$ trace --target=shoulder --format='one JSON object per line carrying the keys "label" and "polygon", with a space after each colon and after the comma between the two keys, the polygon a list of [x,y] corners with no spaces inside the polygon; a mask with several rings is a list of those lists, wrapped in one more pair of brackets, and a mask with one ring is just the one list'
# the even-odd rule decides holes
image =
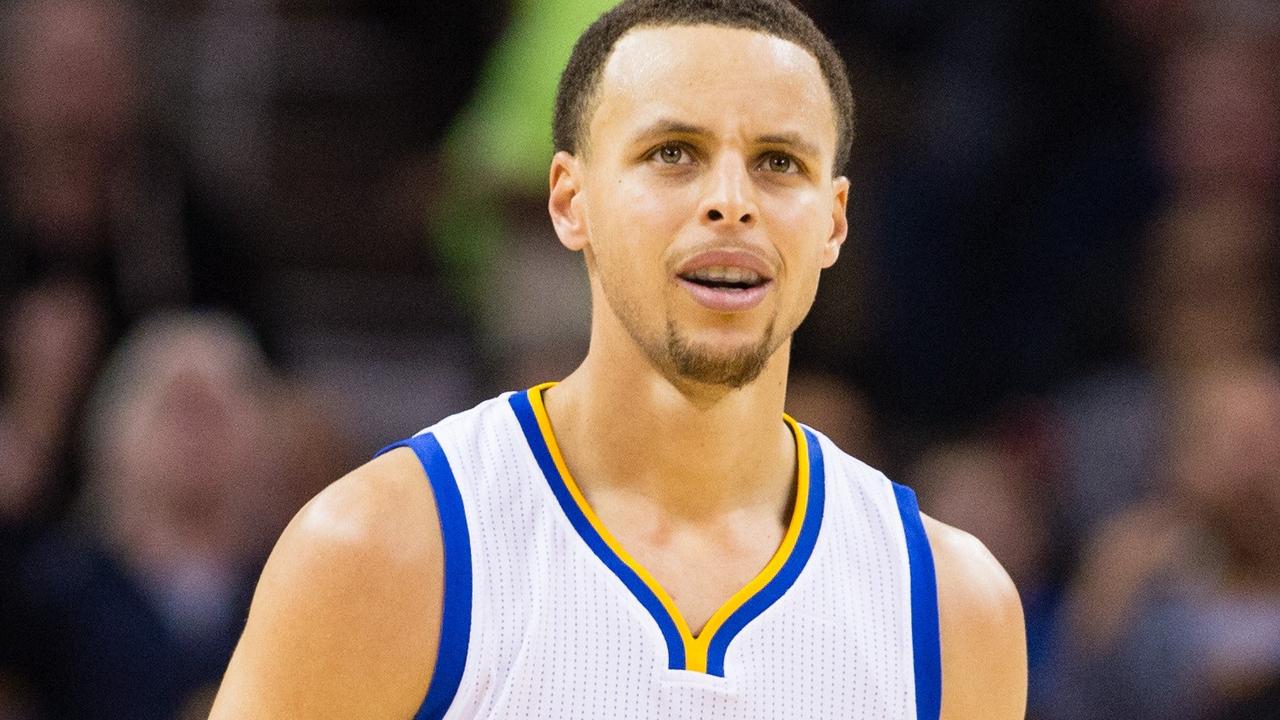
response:
{"label": "shoulder", "polygon": [[300,510],[284,533],[273,555],[300,546],[316,551],[331,551],[333,560],[360,559],[362,568],[371,569],[365,563],[374,562],[373,569],[407,562],[414,564],[440,553],[439,527],[432,493],[424,471],[412,449],[403,446],[370,461],[327,487]]}
{"label": "shoulder", "polygon": [[284,531],[262,573],[245,630],[224,679],[212,717],[388,717],[413,715],[426,692],[435,658],[441,612],[443,553],[433,497],[413,450],[399,448],[369,462],[326,488],[303,508]]}
{"label": "shoulder", "polygon": [[1021,604],[1015,586],[1005,570],[980,540],[968,533],[922,514],[922,518],[934,557],[941,603],[946,603],[955,610],[964,612],[966,619],[978,622],[998,623],[1002,625],[1021,624],[1022,618]]}
{"label": "shoulder", "polygon": [[1027,677],[1025,631],[1021,602],[1016,589],[1008,574],[982,543],[970,534],[922,515],[934,558],[938,592],[943,672],[943,694],[942,717],[947,720],[1023,718],[1025,711]]}
{"label": "shoulder", "polygon": [[433,496],[422,468],[411,449],[398,448],[363,465],[324,489],[298,512],[277,542],[259,583],[255,604],[275,593],[297,596],[299,588],[322,583],[351,583],[370,592],[435,572],[437,584],[442,555],[440,534]]}

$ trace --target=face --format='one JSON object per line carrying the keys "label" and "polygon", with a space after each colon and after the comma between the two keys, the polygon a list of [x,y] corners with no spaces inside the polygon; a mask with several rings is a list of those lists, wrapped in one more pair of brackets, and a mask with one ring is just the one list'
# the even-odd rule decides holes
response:
{"label": "face", "polygon": [[831,177],[837,134],[834,107],[816,58],[795,44],[754,31],[699,26],[632,30],[618,42],[604,70],[589,123],[586,145],[577,157],[558,154],[552,168],[551,215],[563,244],[585,252],[595,300],[593,344],[615,336],[634,343],[661,372],[673,379],[738,388],[752,381],[791,335],[813,303],[820,271],[834,263],[846,234],[847,179]]}
{"label": "face", "polygon": [[126,391],[118,435],[107,450],[113,474],[107,480],[121,486],[116,491],[117,502],[141,508],[153,507],[210,513],[227,510],[246,482],[261,475],[262,445],[268,436],[265,399],[252,378],[251,351],[237,339],[193,328],[183,334],[163,338],[139,360],[151,369]]}
{"label": "face", "polygon": [[[1174,469],[1179,489],[1207,512],[1220,514],[1225,525],[1238,532],[1259,526],[1274,527],[1276,515],[1280,512],[1280,375],[1273,366],[1213,369],[1188,384],[1180,418],[1181,432],[1175,436]],[[1259,522],[1244,522],[1255,517]]]}

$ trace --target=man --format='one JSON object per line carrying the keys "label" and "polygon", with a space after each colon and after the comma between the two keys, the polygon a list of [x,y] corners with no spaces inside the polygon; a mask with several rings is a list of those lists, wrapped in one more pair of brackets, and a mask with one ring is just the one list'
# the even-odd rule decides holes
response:
{"label": "man", "polygon": [[304,508],[284,534],[264,572],[247,626],[215,705],[214,718],[357,717],[668,718],[938,718],[997,720],[1023,716],[1026,675],[1020,602],[1006,574],[976,540],[919,515],[912,495],[783,415],[791,335],[813,302],[820,271],[834,262],[847,231],[848,180],[834,176],[849,150],[851,103],[845,72],[826,39],[786,0],[628,0],[598,20],[580,39],[560,84],[549,210],[561,243],[585,256],[594,300],[590,351],[581,366],[563,382],[501,397],[439,423],[335,483]]}

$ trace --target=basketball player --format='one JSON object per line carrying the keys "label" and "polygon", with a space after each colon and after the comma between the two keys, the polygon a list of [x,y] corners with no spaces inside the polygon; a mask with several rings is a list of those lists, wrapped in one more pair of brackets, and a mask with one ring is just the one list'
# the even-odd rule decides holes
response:
{"label": "basketball player", "polygon": [[213,718],[854,718],[1011,720],[1023,716],[1026,675],[1021,606],[1006,572],[973,537],[919,515],[914,496],[783,414],[791,337],[812,304],[821,270],[835,262],[845,236],[849,181],[836,175],[850,147],[852,104],[844,68],[824,36],[786,0],[627,0],[585,31],[561,80],[550,174],[550,216],[561,243],[585,257],[593,299],[590,349],[581,366],[561,382],[503,396],[440,422],[336,482],[306,506],[284,533],[263,573],[247,625],[216,700]]}

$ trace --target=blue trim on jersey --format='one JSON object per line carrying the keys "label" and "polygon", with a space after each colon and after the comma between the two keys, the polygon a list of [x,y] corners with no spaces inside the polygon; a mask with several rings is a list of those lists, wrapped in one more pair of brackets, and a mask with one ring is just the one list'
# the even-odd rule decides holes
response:
{"label": "blue trim on jersey", "polygon": [[808,449],[809,465],[809,491],[806,515],[794,548],[784,565],[770,582],[734,612],[717,631],[709,646],[707,671],[710,675],[725,677],[724,664],[729,644],[744,627],[778,600],[792,586],[807,563],[816,544],[824,510],[825,492],[825,471],[822,452],[818,439],[808,428],[803,428]]}
{"label": "blue trim on jersey", "polygon": [[428,691],[414,720],[436,720],[444,717],[456,695],[462,678],[468,651],[472,611],[472,573],[469,534],[464,507],[457,483],[446,456],[434,434],[426,433],[395,443],[379,451],[378,456],[398,447],[411,447],[424,468],[435,499],[443,542],[444,576],[442,623],[436,660]]}
{"label": "blue trim on jersey", "polygon": [[618,557],[596,531],[569,492],[564,482],[559,480],[559,474],[553,458],[541,432],[527,393],[519,392],[510,396],[509,401],[535,458],[560,506],[574,528],[600,560],[619,578],[652,616],[662,632],[668,648],[668,666],[672,669],[685,669],[685,646],[679,630],[659,599],[634,570]]}
{"label": "blue trim on jersey", "polygon": [[939,618],[935,570],[932,552],[914,492],[905,486],[892,483],[906,538],[909,564],[913,649],[917,720],[938,720],[940,713],[942,684]]}

